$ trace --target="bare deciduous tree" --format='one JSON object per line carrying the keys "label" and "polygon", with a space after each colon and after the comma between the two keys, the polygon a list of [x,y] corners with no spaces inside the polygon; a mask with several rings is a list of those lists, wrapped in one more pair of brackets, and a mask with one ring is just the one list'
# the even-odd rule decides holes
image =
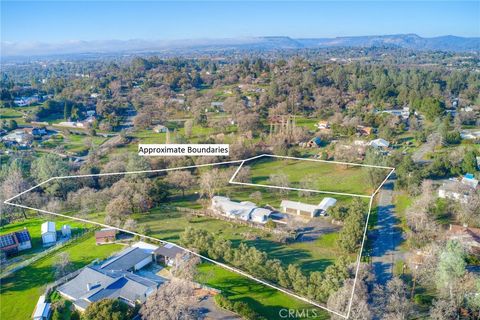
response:
{"label": "bare deciduous tree", "polygon": [[185,190],[192,186],[193,185],[195,181],[195,177],[189,172],[191,171],[184,170],[181,170],[177,171],[172,171],[168,173],[167,177],[167,181],[182,192],[182,196],[185,196]]}
{"label": "bare deciduous tree", "polygon": [[56,256],[56,260],[54,264],[55,274],[56,279],[62,278],[63,277],[68,274],[71,270],[71,266],[70,257],[68,253],[69,252],[63,252]]}
{"label": "bare deciduous tree", "polygon": [[153,294],[149,296],[145,304],[141,308],[139,312],[143,320],[190,320],[201,319],[201,317],[194,305],[196,301],[193,287],[191,282],[175,278],[160,286],[158,290]]}

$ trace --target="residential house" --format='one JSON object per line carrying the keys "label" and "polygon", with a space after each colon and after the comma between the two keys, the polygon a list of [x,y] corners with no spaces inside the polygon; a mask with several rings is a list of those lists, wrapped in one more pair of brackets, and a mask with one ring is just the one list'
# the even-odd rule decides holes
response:
{"label": "residential house", "polygon": [[149,295],[153,293],[158,287],[159,283],[154,281],[127,271],[121,270],[116,271],[110,270],[103,270],[95,266],[87,266],[73,279],[57,288],[60,295],[72,302],[76,309],[83,311],[92,303],[105,299],[120,299],[131,306],[135,306],[138,303],[144,303]]}
{"label": "residential house", "polygon": [[95,232],[96,245],[114,242],[116,240],[117,230],[115,229],[109,228],[105,228]]}
{"label": "residential house", "polygon": [[401,109],[394,109],[377,111],[377,113],[387,113],[396,116],[400,117],[404,120],[406,120],[409,118],[410,114],[410,108],[408,107],[404,107]]}
{"label": "residential house", "polygon": [[185,103],[185,99],[183,98],[170,98],[168,101],[172,103],[176,103],[182,105],[186,104]]}
{"label": "residential house", "polygon": [[471,175],[468,174],[460,179],[453,179],[445,180],[438,190],[438,196],[441,198],[445,198],[463,202],[467,202],[471,193],[474,192],[478,185],[478,180]]}
{"label": "residential house", "polygon": [[216,101],[212,102],[211,103],[211,108],[213,108],[223,112],[224,111],[223,106],[224,106],[224,102]]}
{"label": "residential house", "polygon": [[372,134],[373,133],[373,129],[372,127],[368,127],[359,125],[356,129],[357,133],[357,134],[367,136]]}
{"label": "residential house", "polygon": [[47,221],[48,222],[44,222],[41,226],[41,231],[42,241],[44,246],[50,246],[55,244],[57,239],[56,236],[56,231],[55,222]]}
{"label": "residential house", "polygon": [[14,104],[21,107],[28,106],[32,104],[37,103],[39,100],[40,99],[36,96],[32,96],[30,97],[22,97],[14,99]]}
{"label": "residential house", "polygon": [[462,130],[460,133],[461,138],[465,140],[480,140],[480,131],[466,130]]}
{"label": "residential house", "polygon": [[129,247],[113,257],[104,262],[100,267],[100,269],[108,271],[117,271],[121,270],[126,271],[137,271],[141,269],[145,266],[151,263],[153,259],[152,251],[146,250],[139,247]]}
{"label": "residential house", "polygon": [[379,139],[375,139],[369,142],[369,145],[374,148],[379,149],[387,149],[389,146],[390,145],[389,142],[384,139],[380,138]]}
{"label": "residential house", "polygon": [[31,237],[27,229],[25,229],[6,234],[0,236],[0,251],[4,252],[7,255],[13,254],[24,250],[32,248],[31,241]]}
{"label": "residential house", "polygon": [[306,215],[312,217],[319,215],[326,215],[327,210],[332,206],[336,204],[336,199],[327,197],[321,200],[320,205],[313,205],[300,202],[293,201],[287,200],[282,200],[280,205],[282,212],[291,214],[302,215]]}
{"label": "residential house", "polygon": [[315,137],[309,141],[305,144],[305,147],[310,148],[316,148],[321,147],[322,143],[322,141],[319,137]]}
{"label": "residential house", "polygon": [[24,132],[34,137],[35,138],[37,138],[47,134],[47,132],[45,128],[43,127],[27,127],[29,128],[24,128]]}
{"label": "residential house", "polygon": [[25,131],[21,129],[17,129],[2,138],[3,141],[13,141],[20,145],[26,145],[30,144],[33,139],[33,136],[25,132]]}
{"label": "residential house", "polygon": [[475,179],[474,175],[470,173],[466,173],[464,177],[462,177],[461,183],[470,187],[474,189],[476,189],[479,183],[479,180]]}
{"label": "residential house", "polygon": [[447,238],[451,240],[456,240],[460,242],[469,252],[476,254],[480,254],[480,228],[474,228],[466,226],[454,225],[451,224],[446,234]]}
{"label": "residential house", "polygon": [[52,312],[51,308],[51,304],[47,302],[45,302],[45,296],[41,295],[38,300],[33,314],[32,316],[33,320],[49,320]]}
{"label": "residential house", "polygon": [[329,129],[330,127],[330,123],[328,121],[324,120],[320,120],[317,124],[315,124],[316,127],[321,130]]}
{"label": "residential house", "polygon": [[211,209],[215,212],[230,218],[259,223],[266,223],[272,212],[271,210],[257,207],[256,204],[248,201],[239,202],[231,201],[228,197],[218,196],[214,196],[212,199]]}
{"label": "residential house", "polygon": [[172,266],[175,264],[175,260],[178,255],[183,256],[184,256],[188,253],[185,250],[173,244],[169,243],[157,248],[154,253],[156,261],[163,264],[168,266]]}
{"label": "residential house", "polygon": [[155,126],[153,130],[155,131],[153,132],[160,133],[165,133],[169,130],[168,129],[166,126],[162,125],[158,125],[156,126]]}

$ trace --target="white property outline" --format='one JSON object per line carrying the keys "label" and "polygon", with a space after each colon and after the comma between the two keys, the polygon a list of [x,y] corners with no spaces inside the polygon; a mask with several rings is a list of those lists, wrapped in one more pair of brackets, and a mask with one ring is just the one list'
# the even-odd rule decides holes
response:
{"label": "white property outline", "polygon": [[[4,204],[48,214],[108,228],[112,228],[117,230],[164,244],[169,244],[175,246],[200,258],[262,284],[291,296],[304,302],[306,302],[348,320],[350,315],[359,269],[368,227],[368,223],[375,195],[376,195],[395,170],[393,167],[389,167],[334,161],[306,158],[301,158],[264,154],[242,160],[236,160],[205,164],[187,166],[154,170],[148,170],[120,172],[78,175],[52,177],[10,198],[4,201]],[[346,315],[340,313],[307,298],[301,296],[291,291],[253,276],[243,271],[199,254],[189,249],[168,241],[145,235],[132,231],[85,219],[52,212],[15,203],[11,203],[11,201],[53,180],[87,177],[94,177],[145,173],[164,172],[178,170],[191,169],[201,167],[227,165],[226,164],[241,163],[229,180],[229,184],[246,185],[251,186],[314,192],[319,193],[342,195],[357,197],[370,198],[368,211],[365,224],[363,236],[359,253],[356,262],[357,263],[354,281]],[[321,162],[355,166],[359,166],[383,169],[389,169],[390,171],[380,185],[370,196],[335,192],[294,188],[235,182],[234,179],[245,162],[257,159],[262,157],[270,157]]]}

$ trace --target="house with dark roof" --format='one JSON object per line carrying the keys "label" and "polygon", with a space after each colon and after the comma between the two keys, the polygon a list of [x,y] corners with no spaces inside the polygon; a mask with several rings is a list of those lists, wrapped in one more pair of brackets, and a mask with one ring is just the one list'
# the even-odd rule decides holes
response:
{"label": "house with dark roof", "polygon": [[138,247],[129,247],[121,252],[117,255],[103,263],[99,268],[103,270],[117,271],[121,270],[126,271],[137,271],[139,270],[153,261],[152,253],[148,251]]}
{"label": "house with dark roof", "polygon": [[160,247],[156,249],[154,253],[156,261],[160,263],[162,263],[168,266],[173,266],[175,262],[177,255],[181,255],[184,256],[187,252],[183,249],[173,244],[164,244],[166,245]]}
{"label": "house with dark roof", "polygon": [[6,254],[6,255],[10,255],[18,252],[24,250],[31,248],[31,238],[29,233],[27,229],[17,231],[7,234],[0,236],[0,250]]}

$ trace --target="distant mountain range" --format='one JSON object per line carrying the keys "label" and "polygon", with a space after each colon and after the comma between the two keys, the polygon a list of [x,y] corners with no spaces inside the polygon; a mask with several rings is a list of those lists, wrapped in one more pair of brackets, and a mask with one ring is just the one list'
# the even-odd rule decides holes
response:
{"label": "distant mountain range", "polygon": [[469,52],[473,51],[480,52],[480,37],[469,37],[445,36],[426,38],[413,34],[400,34],[396,35],[362,36],[327,38],[293,38],[281,36],[245,38],[218,39],[176,40],[169,41],[131,40],[79,41],[71,41],[59,43],[48,43],[34,42],[30,43],[8,42],[1,42],[1,55],[5,57],[12,56],[31,56],[65,54],[100,53],[124,53],[187,50],[192,51],[227,50],[266,50],[317,48],[342,47],[365,47],[386,46],[425,51],[429,50],[438,51]]}

